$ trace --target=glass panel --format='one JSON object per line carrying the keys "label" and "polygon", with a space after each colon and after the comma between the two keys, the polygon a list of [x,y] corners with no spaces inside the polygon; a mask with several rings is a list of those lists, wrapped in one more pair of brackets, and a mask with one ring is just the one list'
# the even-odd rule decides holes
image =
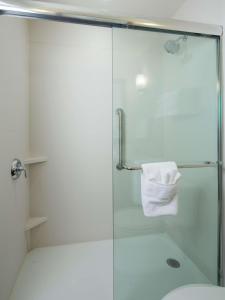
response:
{"label": "glass panel", "polygon": [[[115,300],[159,300],[170,291],[182,285],[197,283],[210,283],[217,284],[218,226],[218,189],[217,168],[212,167],[201,169],[196,168],[180,170],[182,174],[179,190],[179,207],[177,216],[164,216],[152,218],[144,216],[141,203],[140,171],[116,170],[119,157],[119,140],[117,108],[122,108],[124,112],[125,157],[128,165],[139,165],[144,162],[174,161],[178,163],[195,163],[207,161],[217,162],[217,84],[218,80],[217,61],[217,42],[215,38],[176,35],[167,33],[115,28],[113,32],[113,49],[114,157],[114,284]],[[168,259],[174,259],[177,269],[170,265]]]}

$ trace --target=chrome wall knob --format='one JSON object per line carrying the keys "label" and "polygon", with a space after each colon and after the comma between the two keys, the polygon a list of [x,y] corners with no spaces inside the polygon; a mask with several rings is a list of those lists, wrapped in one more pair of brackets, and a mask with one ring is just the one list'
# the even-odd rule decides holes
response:
{"label": "chrome wall knob", "polygon": [[27,175],[25,167],[23,165],[19,159],[14,159],[11,166],[11,176],[13,180],[15,180],[19,178],[21,175],[23,171],[24,173],[25,178],[27,178]]}

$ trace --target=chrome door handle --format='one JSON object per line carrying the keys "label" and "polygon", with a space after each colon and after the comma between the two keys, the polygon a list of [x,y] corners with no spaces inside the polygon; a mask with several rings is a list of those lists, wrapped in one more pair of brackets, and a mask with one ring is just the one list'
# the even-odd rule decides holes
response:
{"label": "chrome door handle", "polygon": [[14,159],[11,166],[11,176],[13,180],[15,180],[19,178],[21,175],[23,171],[24,173],[25,178],[27,178],[27,173],[25,168],[19,159]]}

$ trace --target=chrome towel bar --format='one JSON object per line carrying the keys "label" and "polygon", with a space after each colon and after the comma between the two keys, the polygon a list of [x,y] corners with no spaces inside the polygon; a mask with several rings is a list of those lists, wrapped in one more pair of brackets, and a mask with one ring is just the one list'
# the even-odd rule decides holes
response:
{"label": "chrome towel bar", "polygon": [[[178,164],[178,168],[180,169],[187,168],[202,168],[211,167],[215,167],[220,163],[216,162],[201,162],[203,163],[189,164]],[[117,168],[118,170],[122,170],[135,171],[142,170],[141,166],[133,166],[123,165],[122,168],[119,169],[117,164]]]}
{"label": "chrome towel bar", "polygon": [[[141,166],[130,166],[126,164],[124,156],[125,151],[124,142],[125,127],[124,120],[124,112],[121,108],[117,108],[116,112],[118,116],[118,121],[119,141],[119,161],[116,167],[119,170],[124,170],[133,171],[142,170]],[[178,164],[178,168],[182,169],[183,168],[197,168],[216,167],[221,164],[223,163],[218,162],[214,162],[207,161],[203,162],[190,164],[186,163],[182,164]]]}

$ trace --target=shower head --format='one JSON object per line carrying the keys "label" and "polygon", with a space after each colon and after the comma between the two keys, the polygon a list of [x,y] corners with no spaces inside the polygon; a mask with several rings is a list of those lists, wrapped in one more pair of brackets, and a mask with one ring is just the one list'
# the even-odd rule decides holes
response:
{"label": "shower head", "polygon": [[180,48],[180,44],[176,41],[172,40],[168,40],[165,44],[164,47],[167,52],[171,54],[174,54],[178,52]]}
{"label": "shower head", "polygon": [[171,54],[175,54],[179,52],[180,48],[180,41],[185,41],[187,40],[187,36],[182,36],[177,39],[175,40],[168,40],[164,45],[165,50],[169,53]]}

